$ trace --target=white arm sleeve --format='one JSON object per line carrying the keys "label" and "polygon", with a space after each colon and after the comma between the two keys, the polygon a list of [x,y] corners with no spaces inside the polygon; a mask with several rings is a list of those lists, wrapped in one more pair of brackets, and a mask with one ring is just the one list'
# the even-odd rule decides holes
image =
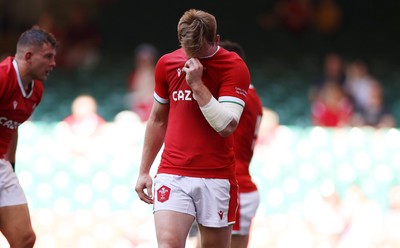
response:
{"label": "white arm sleeve", "polygon": [[243,111],[243,106],[236,103],[231,102],[227,102],[219,103],[213,96],[209,102],[209,103],[200,108],[204,116],[210,125],[213,127],[215,131],[219,132],[226,128],[231,121],[235,119],[238,123],[240,118]]}

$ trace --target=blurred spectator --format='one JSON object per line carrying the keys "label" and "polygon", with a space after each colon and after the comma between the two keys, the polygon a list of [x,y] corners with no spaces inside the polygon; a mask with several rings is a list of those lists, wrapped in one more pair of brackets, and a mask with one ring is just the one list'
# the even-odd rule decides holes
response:
{"label": "blurred spectator", "polygon": [[155,82],[154,75],[155,64],[157,59],[157,49],[153,45],[147,44],[142,44],[137,47],[134,52],[134,67],[130,74],[128,78],[128,93],[129,91],[128,100],[129,104],[132,110],[138,114],[142,121],[146,121],[149,117],[151,110],[153,102],[153,95]]}
{"label": "blurred spectator", "polygon": [[357,108],[353,117],[353,122],[352,120],[354,126],[369,126],[377,128],[392,128],[396,125],[394,116],[386,105],[384,101],[384,96],[382,87],[379,82],[375,81],[375,83],[371,84],[371,89],[366,92],[365,105],[364,107]]}
{"label": "blurred spectator", "polygon": [[87,10],[79,6],[74,6],[68,13],[68,17],[67,24],[64,31],[65,34],[63,42],[60,47],[58,54],[60,59],[58,65],[62,68],[69,70],[79,69],[80,70],[89,70],[94,68],[98,63],[100,59],[100,52],[101,36],[95,24],[93,23]]}
{"label": "blurred spectator", "polygon": [[72,134],[81,136],[85,137],[89,137],[97,133],[106,122],[101,116],[97,114],[97,105],[96,101],[92,96],[88,95],[80,95],[74,99],[71,109],[71,115],[67,116],[63,121],[68,125]]}
{"label": "blurred spectator", "polygon": [[348,64],[346,67],[346,78],[344,88],[347,93],[353,102],[355,109],[366,109],[367,105],[368,98],[371,94],[372,89],[374,84],[378,83],[369,73],[367,66],[364,61],[358,60]]}
{"label": "blurred spectator", "polygon": [[279,116],[276,112],[271,109],[264,106],[263,109],[263,117],[261,121],[259,130],[258,137],[256,144],[259,145],[267,145],[272,144],[270,143],[274,141],[276,134],[277,130],[279,127]]}
{"label": "blurred spectator", "polygon": [[336,0],[318,0],[314,8],[314,25],[317,31],[323,34],[334,34],[338,31],[341,26],[342,22],[342,11]]}
{"label": "blurred spectator", "polygon": [[106,121],[101,116],[97,114],[97,104],[94,98],[89,95],[81,95],[75,98],[71,106],[71,114],[62,120],[57,127],[58,133],[65,147],[65,151],[69,157],[70,153],[75,156],[98,156],[102,149],[104,149],[104,143],[101,138],[102,138],[107,125]]}
{"label": "blurred spectator", "polygon": [[308,29],[311,23],[312,17],[312,6],[309,0],[278,0],[275,5],[273,13],[267,13],[262,16],[259,21],[261,27],[266,29],[270,29],[278,27],[282,27],[294,33],[301,33]]}
{"label": "blurred spectator", "polygon": [[326,127],[339,127],[350,126],[351,122],[351,118],[353,113],[353,106],[340,87],[335,81],[329,81],[324,84],[323,88],[319,91],[317,96],[311,104],[311,114],[312,122],[314,125]]}
{"label": "blurred spectator", "polygon": [[319,90],[323,87],[326,82],[334,82],[343,88],[345,81],[345,73],[344,66],[342,58],[339,54],[333,52],[325,55],[323,63],[323,71],[321,75],[320,75],[312,86],[309,93],[310,100],[313,101],[317,95]]}

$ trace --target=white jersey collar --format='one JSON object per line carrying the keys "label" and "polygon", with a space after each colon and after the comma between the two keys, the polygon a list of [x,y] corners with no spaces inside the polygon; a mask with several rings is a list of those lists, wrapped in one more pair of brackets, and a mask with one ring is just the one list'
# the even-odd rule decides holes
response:
{"label": "white jersey collar", "polygon": [[212,57],[219,51],[220,47],[218,44],[216,51],[210,55],[202,57],[199,57],[199,59],[204,59]]}
{"label": "white jersey collar", "polygon": [[17,76],[18,83],[20,87],[20,89],[22,93],[25,98],[29,98],[32,95],[34,86],[34,80],[31,81],[31,88],[29,92],[28,93],[26,92],[24,87],[22,83],[21,77],[19,72],[18,65],[15,59],[13,61],[13,65],[16,72]]}

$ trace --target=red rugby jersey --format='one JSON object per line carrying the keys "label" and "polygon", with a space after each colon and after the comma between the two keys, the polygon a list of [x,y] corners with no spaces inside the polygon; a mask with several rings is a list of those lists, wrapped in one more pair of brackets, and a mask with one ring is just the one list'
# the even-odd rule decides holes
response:
{"label": "red rugby jersey", "polygon": [[[196,100],[194,100],[192,92],[185,79],[186,74],[182,70],[187,59],[182,48],[161,57],[156,65],[155,78],[156,83],[154,97],[158,102],[170,105],[169,118],[164,147],[158,173],[166,173],[187,176],[210,178],[232,178],[235,173],[234,169],[235,165],[233,146],[233,135],[223,138],[211,127],[203,115]],[[243,106],[245,101],[250,79],[250,75],[247,67],[243,60],[235,53],[220,48],[215,54],[209,57],[199,59],[204,68],[202,80],[214,97],[221,102],[226,101],[234,102]]]}
{"label": "red rugby jersey", "polygon": [[262,103],[254,88],[250,85],[246,100],[246,105],[243,112],[238,126],[234,133],[234,149],[236,160],[236,177],[238,181],[240,193],[245,193],[257,190],[256,186],[252,180],[249,170],[250,163],[252,158],[256,141],[258,136],[258,132],[262,116]]}
{"label": "red rugby jersey", "polygon": [[31,91],[26,92],[19,78],[19,75],[16,69],[16,63],[12,57],[8,57],[0,63],[0,158],[3,158],[5,153],[8,151],[13,133],[16,131],[17,127],[29,118],[41,100],[43,93],[43,85],[41,81],[35,80],[32,83]]}

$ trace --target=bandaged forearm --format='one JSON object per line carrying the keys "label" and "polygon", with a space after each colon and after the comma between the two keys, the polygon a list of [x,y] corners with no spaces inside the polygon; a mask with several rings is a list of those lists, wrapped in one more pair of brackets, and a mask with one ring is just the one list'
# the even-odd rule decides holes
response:
{"label": "bandaged forearm", "polygon": [[230,102],[226,102],[220,103],[212,96],[211,99],[207,104],[200,108],[204,116],[210,125],[218,132],[224,130],[232,120],[236,120],[238,122],[243,111],[243,107],[238,104]]}

